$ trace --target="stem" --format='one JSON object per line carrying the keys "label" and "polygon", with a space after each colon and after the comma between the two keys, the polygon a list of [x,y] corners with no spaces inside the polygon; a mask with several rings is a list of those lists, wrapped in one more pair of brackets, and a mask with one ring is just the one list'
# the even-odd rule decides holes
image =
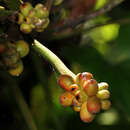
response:
{"label": "stem", "polygon": [[96,17],[101,15],[109,11],[124,1],[125,0],[110,0],[113,1],[108,3],[110,4],[108,4],[102,8],[91,13],[87,15],[80,18],[78,18],[74,20],[69,20],[62,26],[55,28],[55,30],[56,32],[61,31],[69,27],[73,28],[80,24],[84,23],[86,21],[96,18]]}
{"label": "stem", "polygon": [[48,0],[46,3],[46,7],[48,8],[49,12],[50,12],[52,5],[54,1],[55,0]]}
{"label": "stem", "polygon": [[64,64],[56,55],[43,45],[39,42],[36,40],[34,40],[33,48],[45,58],[53,65],[54,65],[54,66],[58,71],[60,74],[66,74],[72,76],[75,80],[75,74],[68,69]]}

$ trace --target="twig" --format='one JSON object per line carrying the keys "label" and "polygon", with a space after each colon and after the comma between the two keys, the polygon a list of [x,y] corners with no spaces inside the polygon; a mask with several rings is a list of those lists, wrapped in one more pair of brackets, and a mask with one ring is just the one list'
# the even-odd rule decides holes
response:
{"label": "twig", "polygon": [[54,1],[55,0],[47,0],[46,4],[46,8],[47,7],[49,12],[50,12],[52,5]]}
{"label": "twig", "polygon": [[92,19],[96,18],[96,17],[101,15],[109,11],[115,7],[117,6],[125,0],[111,0],[113,1],[108,3],[110,4],[108,4],[102,8],[87,15],[82,17],[75,20],[69,20],[66,22],[67,23],[62,26],[55,28],[55,30],[56,32],[61,31],[69,27],[73,28],[80,24],[84,23],[84,22],[89,20]]}

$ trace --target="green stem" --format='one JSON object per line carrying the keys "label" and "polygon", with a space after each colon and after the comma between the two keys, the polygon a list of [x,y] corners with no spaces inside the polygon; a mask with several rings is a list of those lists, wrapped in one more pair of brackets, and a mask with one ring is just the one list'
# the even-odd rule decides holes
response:
{"label": "green stem", "polygon": [[64,64],[56,55],[43,45],[39,42],[36,40],[34,40],[33,48],[39,53],[46,59],[57,69],[60,74],[66,74],[72,76],[75,80],[75,76],[76,77],[74,73],[69,70]]}

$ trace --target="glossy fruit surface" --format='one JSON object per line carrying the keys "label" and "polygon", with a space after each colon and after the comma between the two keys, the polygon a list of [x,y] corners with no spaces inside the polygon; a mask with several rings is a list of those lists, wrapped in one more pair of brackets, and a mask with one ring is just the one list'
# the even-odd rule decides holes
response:
{"label": "glossy fruit surface", "polygon": [[91,97],[88,97],[87,102],[87,108],[90,113],[95,113],[93,114],[100,112],[101,106],[100,100],[95,96]]}
{"label": "glossy fruit surface", "polygon": [[110,96],[110,92],[107,90],[100,90],[99,92],[98,90],[97,97],[100,99],[108,99]]}
{"label": "glossy fruit surface", "polygon": [[29,47],[28,43],[23,40],[18,40],[20,41],[15,42],[16,46],[16,49],[19,53],[21,58],[22,56],[22,58],[25,57],[29,52]]}
{"label": "glossy fruit surface", "polygon": [[98,83],[98,90],[107,89],[108,89],[108,84],[105,82],[100,82],[102,83]]}
{"label": "glossy fruit surface", "polygon": [[97,80],[91,79],[89,80],[88,80],[85,82],[84,83],[83,88],[87,95],[90,96],[95,96],[97,93],[98,89],[98,85],[96,81]]}
{"label": "glossy fruit surface", "polygon": [[25,33],[27,34],[31,32],[32,30],[32,29],[31,25],[24,23],[22,23],[20,27],[20,30]]}

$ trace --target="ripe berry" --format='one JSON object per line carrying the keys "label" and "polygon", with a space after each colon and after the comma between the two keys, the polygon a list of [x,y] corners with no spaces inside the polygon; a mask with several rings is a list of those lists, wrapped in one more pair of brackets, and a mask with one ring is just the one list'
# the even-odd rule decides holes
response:
{"label": "ripe berry", "polygon": [[16,50],[19,52],[20,56],[21,57],[25,57],[29,52],[29,47],[28,43],[23,40],[18,40],[20,41],[15,42],[16,46]]}
{"label": "ripe berry", "polygon": [[107,89],[108,89],[108,84],[106,82],[102,82],[98,84],[98,90]]}
{"label": "ripe berry", "polygon": [[24,69],[22,61],[20,61],[17,63],[17,67],[15,68],[11,68],[7,71],[13,76],[19,76],[23,71],[23,67]]}
{"label": "ripe berry", "polygon": [[60,97],[60,104],[63,106],[71,106],[72,104],[73,98],[75,97],[71,94],[72,93],[67,92],[63,93]]}
{"label": "ripe berry", "polygon": [[26,2],[20,6],[20,10],[23,15],[26,16],[28,15],[29,11],[33,8],[31,4],[28,2]]}
{"label": "ripe berry", "polygon": [[82,72],[84,73],[80,73],[76,76],[76,80],[77,84],[78,84],[82,87],[85,81],[86,81],[93,78],[93,75],[91,73],[87,72]]}
{"label": "ripe berry", "polygon": [[108,100],[101,100],[101,108],[104,110],[108,110],[110,108],[111,104],[112,103]]}
{"label": "ripe berry", "polygon": [[98,89],[98,85],[96,81],[97,80],[91,79],[89,81],[88,79],[85,83],[84,81],[83,88],[84,90],[88,96],[95,96],[97,93]]}
{"label": "ripe berry", "polygon": [[20,30],[25,33],[27,34],[31,32],[32,30],[32,26],[28,24],[24,23],[23,22],[20,26]]}
{"label": "ripe berry", "polygon": [[73,94],[75,94],[78,89],[79,91],[79,86],[77,84],[73,84],[68,87],[68,91],[69,91]]}
{"label": "ripe berry", "polygon": [[35,8],[36,12],[36,16],[41,19],[46,18],[49,16],[49,12],[47,8],[42,4],[41,5],[40,3],[36,5]]}
{"label": "ripe berry", "polygon": [[110,96],[110,92],[107,90],[100,90],[99,92],[98,90],[97,96],[98,98],[103,99],[108,99]]}
{"label": "ripe berry", "polygon": [[87,102],[87,108],[90,113],[94,113],[94,114],[99,112],[101,108],[101,104],[99,99],[95,96],[91,97],[88,97]]}
{"label": "ripe berry", "polygon": [[52,3],[56,6],[60,5],[63,1],[64,0],[54,0],[54,3]]}
{"label": "ripe berry", "polygon": [[81,107],[80,113],[80,117],[82,121],[88,123],[92,121],[94,119],[94,115],[88,111],[87,106],[87,102],[84,102]]}
{"label": "ripe berry", "polygon": [[60,86],[62,88],[68,91],[70,90],[69,87],[70,85],[74,84],[74,81],[72,77],[68,75],[61,75],[58,79],[58,83]]}

